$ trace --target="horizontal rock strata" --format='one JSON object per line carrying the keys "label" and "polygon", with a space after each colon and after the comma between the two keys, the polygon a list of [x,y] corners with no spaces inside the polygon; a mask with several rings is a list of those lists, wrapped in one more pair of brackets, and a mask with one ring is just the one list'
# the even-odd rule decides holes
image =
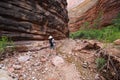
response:
{"label": "horizontal rock strata", "polygon": [[47,38],[50,34],[54,36],[57,39],[65,38],[68,37],[69,32],[68,29],[68,17],[66,7],[67,5],[66,0],[1,0],[0,3],[0,36],[7,36],[13,39],[14,40],[40,40],[47,39]]}
{"label": "horizontal rock strata", "polygon": [[[87,9],[85,8],[84,10],[80,8],[82,7],[77,7],[81,10],[85,13],[83,13],[78,16],[78,15],[77,13],[77,17],[71,17],[70,20],[69,27],[71,32],[79,30],[79,28],[85,25],[87,24],[85,23],[90,23],[88,25],[90,26],[88,27],[97,28],[98,28],[106,26],[111,24],[113,19],[116,18],[117,14],[118,15],[120,11],[120,0],[98,0],[96,3],[85,12],[84,11]],[[89,3],[93,1],[94,0],[85,0],[90,2],[86,2]],[[84,4],[84,2],[80,5],[80,6]],[[87,8],[87,5],[83,5],[86,6]],[[83,6],[82,8],[84,8]]]}

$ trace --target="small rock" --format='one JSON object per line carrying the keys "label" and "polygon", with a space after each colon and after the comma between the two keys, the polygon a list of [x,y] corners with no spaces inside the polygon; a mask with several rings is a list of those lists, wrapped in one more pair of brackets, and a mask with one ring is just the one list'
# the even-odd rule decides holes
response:
{"label": "small rock", "polygon": [[29,60],[30,58],[31,57],[27,55],[25,56],[20,56],[18,59],[19,62],[25,62]]}
{"label": "small rock", "polygon": [[10,73],[9,76],[10,76],[14,79],[16,80],[17,79],[18,80],[16,74],[14,73]]}
{"label": "small rock", "polygon": [[68,52],[69,55],[73,54],[71,53],[73,52]]}
{"label": "small rock", "polygon": [[20,75],[19,80],[23,80],[25,79],[21,76]]}
{"label": "small rock", "polygon": [[46,62],[47,60],[47,58],[43,56],[42,56],[40,60],[42,61],[40,62]]}
{"label": "small rock", "polygon": [[85,80],[85,78],[81,78],[84,80]]}
{"label": "small rock", "polygon": [[36,73],[33,71],[32,74],[33,75]]}
{"label": "small rock", "polygon": [[38,80],[34,77],[32,77],[32,80]]}
{"label": "small rock", "polygon": [[15,63],[16,65],[20,65],[20,61],[19,63],[16,59]]}
{"label": "small rock", "polygon": [[25,54],[27,55],[31,55],[33,53],[29,51]]}
{"label": "small rock", "polygon": [[0,64],[0,68],[1,70],[4,65],[2,64]]}
{"label": "small rock", "polygon": [[58,56],[54,57],[52,60],[52,64],[56,66],[60,66],[64,64],[65,63],[63,58]]}
{"label": "small rock", "polygon": [[4,64],[0,66],[2,67],[0,69],[6,70],[7,68]]}
{"label": "small rock", "polygon": [[48,68],[45,68],[45,71],[48,71]]}
{"label": "small rock", "polygon": [[35,66],[40,66],[40,62],[38,62],[33,65]]}
{"label": "small rock", "polygon": [[32,71],[32,69],[30,68],[27,70]]}
{"label": "small rock", "polygon": [[19,70],[23,67],[20,65],[13,65],[13,67],[15,70]]}
{"label": "small rock", "polygon": [[36,77],[32,77],[32,80],[36,79],[34,78]]}
{"label": "small rock", "polygon": [[24,74],[23,73],[23,78],[26,78],[28,76]]}
{"label": "small rock", "polygon": [[10,67],[9,69],[8,67],[8,70],[11,74],[14,70],[14,68]]}
{"label": "small rock", "polygon": [[88,63],[85,61],[82,66],[85,68],[89,67],[88,66]]}
{"label": "small rock", "polygon": [[101,80],[100,75],[98,74],[95,75],[95,80]]}
{"label": "small rock", "polygon": [[113,44],[120,45],[120,39],[118,39],[113,42],[115,43]]}
{"label": "small rock", "polygon": [[38,57],[38,55],[34,54],[30,55],[34,58]]}
{"label": "small rock", "polygon": [[104,69],[105,70],[101,70],[105,73],[108,71]]}
{"label": "small rock", "polygon": [[73,54],[76,56],[78,56],[78,53]]}

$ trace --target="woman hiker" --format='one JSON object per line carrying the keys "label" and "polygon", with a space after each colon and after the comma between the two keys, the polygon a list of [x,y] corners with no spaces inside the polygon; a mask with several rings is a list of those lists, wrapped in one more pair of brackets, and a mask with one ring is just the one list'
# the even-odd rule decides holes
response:
{"label": "woman hiker", "polygon": [[49,39],[50,49],[54,49],[55,47],[55,40],[54,39],[51,35],[47,38]]}

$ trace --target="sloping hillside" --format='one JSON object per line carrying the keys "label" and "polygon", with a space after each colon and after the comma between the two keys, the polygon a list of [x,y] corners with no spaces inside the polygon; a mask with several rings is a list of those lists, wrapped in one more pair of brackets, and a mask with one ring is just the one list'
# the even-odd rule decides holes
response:
{"label": "sloping hillside", "polygon": [[100,27],[98,28],[105,26],[110,25],[113,19],[116,18],[117,14],[118,15],[120,11],[120,0],[87,0],[81,4],[77,7],[72,10],[69,11],[69,15],[70,19],[69,26],[70,31],[76,31],[80,29],[80,27],[83,27],[81,26],[87,22],[88,24],[89,22],[89,27]]}

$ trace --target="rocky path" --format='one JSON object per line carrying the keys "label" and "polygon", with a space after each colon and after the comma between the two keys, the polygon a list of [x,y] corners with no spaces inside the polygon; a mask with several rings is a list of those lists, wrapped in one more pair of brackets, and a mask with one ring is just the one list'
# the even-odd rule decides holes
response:
{"label": "rocky path", "polygon": [[[0,80],[94,80],[96,73],[95,69],[96,67],[94,61],[94,50],[87,50],[83,49],[86,47],[86,49],[87,49],[86,45],[88,45],[89,44],[85,42],[80,40],[62,40],[56,42],[56,49],[52,50],[47,47],[48,45],[47,41],[31,42],[30,43],[32,44],[29,44],[29,42],[21,42],[24,44],[20,44],[20,42],[18,42],[20,46],[21,46],[24,48],[23,45],[27,44],[27,48],[29,45],[29,48],[25,49],[25,50],[25,52],[17,52],[20,50],[20,47],[16,49],[18,49],[18,51],[14,52],[14,55],[10,57],[6,58],[2,61],[0,63],[0,74],[4,73],[2,74],[4,75],[0,75]],[[84,46],[83,44],[84,42]],[[89,46],[88,47],[89,49]],[[35,49],[37,50],[34,50]]]}

